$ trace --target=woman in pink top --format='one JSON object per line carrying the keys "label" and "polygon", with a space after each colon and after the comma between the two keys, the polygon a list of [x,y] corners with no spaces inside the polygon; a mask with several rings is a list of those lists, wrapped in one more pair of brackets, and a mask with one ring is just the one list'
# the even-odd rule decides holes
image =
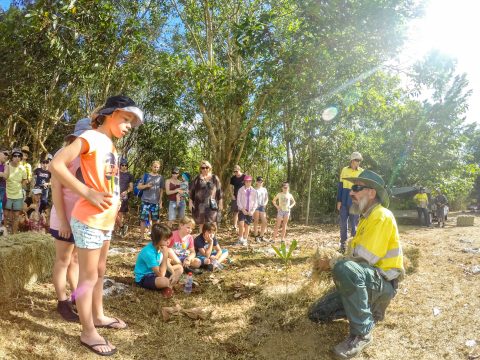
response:
{"label": "woman in pink top", "polygon": [[200,273],[198,269],[201,265],[201,261],[197,258],[195,256],[194,240],[191,233],[195,226],[195,221],[189,217],[183,217],[179,222],[179,230],[174,231],[169,245],[170,250],[169,253],[169,257],[172,261],[173,264],[182,264],[186,273],[191,272],[196,273]]}
{"label": "woman in pink top", "polygon": [[[107,356],[114,355],[118,349],[97,332],[97,328],[125,329],[127,325],[120,319],[109,317],[104,314],[103,299],[103,281],[106,268],[107,255],[117,214],[120,206],[118,155],[112,139],[124,137],[130,130],[143,122],[143,112],[138,108],[133,100],[125,96],[114,96],[107,99],[106,103],[93,113],[91,123],[93,130],[86,131],[73,142],[62,150],[51,163],[50,170],[60,183],[75,192],[79,197],[72,211],[70,225],[78,252],[79,270],[79,279],[75,298],[82,329],[80,340],[81,344],[98,355]],[[81,181],[68,171],[68,166],[76,157],[80,157]]]}
{"label": "woman in pink top", "polygon": [[[70,224],[71,213],[74,205],[78,199],[78,195],[68,188],[61,185],[56,178],[52,178],[52,195],[53,205],[50,217],[50,234],[56,239],[55,244],[56,254],[53,272],[53,283],[57,296],[57,310],[66,321],[78,322],[79,318],[72,306],[73,297],[71,300],[67,295],[66,290],[66,283],[68,281],[72,294],[76,290],[78,281],[78,264],[77,253],[74,244],[74,240],[69,223]],[[72,134],[66,136],[64,140],[66,147],[85,131],[91,129],[89,118],[85,118],[78,121]],[[75,176],[80,168],[80,160],[77,156],[68,166],[69,172]]]}

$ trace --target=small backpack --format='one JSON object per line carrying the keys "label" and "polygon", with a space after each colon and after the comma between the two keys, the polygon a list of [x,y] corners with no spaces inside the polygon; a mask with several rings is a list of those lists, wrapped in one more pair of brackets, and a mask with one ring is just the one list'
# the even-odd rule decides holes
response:
{"label": "small backpack", "polygon": [[143,177],[143,179],[141,178],[137,180],[134,184],[134,188],[133,190],[134,196],[141,198],[143,194],[143,190],[138,189],[138,185],[140,184],[141,180],[143,185],[144,184],[147,182],[148,178],[148,173],[145,173]]}

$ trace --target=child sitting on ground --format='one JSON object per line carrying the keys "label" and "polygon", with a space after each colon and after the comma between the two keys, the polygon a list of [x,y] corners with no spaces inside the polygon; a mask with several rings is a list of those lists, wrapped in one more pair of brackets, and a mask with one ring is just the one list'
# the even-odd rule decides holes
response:
{"label": "child sitting on ground", "polygon": [[32,188],[32,198],[27,198],[24,204],[24,211],[26,216],[20,220],[21,224],[20,225],[21,228],[25,228],[25,230],[30,231],[45,232],[47,223],[46,218],[45,212],[40,212],[41,202],[42,189],[38,188]]}
{"label": "child sitting on ground", "polygon": [[180,190],[182,190],[182,192],[177,192],[176,197],[176,201],[177,207],[182,200],[186,203],[187,203],[189,199],[189,188],[190,174],[186,172],[181,173],[182,181],[180,184]]}
{"label": "child sitting on ground", "polygon": [[215,235],[217,228],[216,223],[205,223],[202,229],[202,233],[195,238],[194,242],[196,257],[200,260],[202,265],[211,271],[224,269],[222,263],[228,258],[228,249],[221,249],[221,248]]}
{"label": "child sitting on ground", "polygon": [[202,265],[199,259],[195,257],[194,240],[191,233],[195,226],[195,221],[191,218],[186,216],[179,220],[179,229],[174,231],[169,244],[170,252],[170,258],[173,264],[180,264],[183,266],[185,273],[191,272],[195,274],[201,273],[201,270],[197,269]]}
{"label": "child sitting on ground", "polygon": [[161,290],[164,297],[170,297],[172,293],[172,286],[177,283],[184,269],[181,264],[170,265],[168,260],[169,250],[168,245],[173,232],[166,225],[154,224],[151,233],[151,242],[142,249],[138,255],[134,270],[136,284],[144,288],[152,290]]}

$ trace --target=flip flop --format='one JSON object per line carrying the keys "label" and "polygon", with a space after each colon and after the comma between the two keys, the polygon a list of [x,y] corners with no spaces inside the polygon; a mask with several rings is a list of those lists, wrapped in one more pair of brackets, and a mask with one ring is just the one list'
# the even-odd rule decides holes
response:
{"label": "flip flop", "polygon": [[120,324],[120,322],[118,318],[113,318],[116,320],[108,324],[102,325],[93,325],[97,328],[105,328],[121,330],[126,329],[128,328],[128,324],[127,326],[126,322],[124,327],[116,327],[112,325],[116,324]]}
{"label": "flip flop", "polygon": [[100,346],[106,346],[110,347],[106,338],[104,338],[105,342],[106,343],[98,344],[94,344],[90,345],[80,340],[81,344],[86,347],[91,351],[98,355],[103,356],[109,356],[113,355],[117,352],[117,348],[111,349],[110,351],[106,352],[102,352],[95,349],[95,347]]}

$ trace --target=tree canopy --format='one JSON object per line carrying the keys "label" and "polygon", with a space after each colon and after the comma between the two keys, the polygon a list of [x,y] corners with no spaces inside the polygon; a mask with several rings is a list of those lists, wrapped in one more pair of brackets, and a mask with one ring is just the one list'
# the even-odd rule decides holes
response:
{"label": "tree canopy", "polygon": [[336,184],[340,169],[348,164],[348,154],[359,150],[365,158],[364,166],[380,173],[391,186],[438,186],[459,203],[469,196],[478,173],[478,127],[464,123],[470,92],[466,75],[457,73],[455,60],[435,51],[401,74],[391,64],[403,45],[407,23],[420,14],[421,8],[416,1],[404,0],[370,1],[362,0],[321,1],[190,0],[68,0],[18,1],[0,16],[0,112],[2,119],[0,142],[6,148],[28,144],[33,148],[36,161],[41,153],[54,152],[77,120],[88,115],[109,96],[122,93],[133,98],[145,112],[146,124],[117,143],[124,157],[128,156],[138,176],[155,159],[163,160],[164,170],[176,165],[196,174],[201,158],[209,159],[226,189],[233,166],[238,163],[248,174],[265,176],[269,190],[274,193],[282,180],[289,180],[298,200],[297,217],[305,217],[308,186],[311,182],[311,203],[316,216],[334,211]]}

